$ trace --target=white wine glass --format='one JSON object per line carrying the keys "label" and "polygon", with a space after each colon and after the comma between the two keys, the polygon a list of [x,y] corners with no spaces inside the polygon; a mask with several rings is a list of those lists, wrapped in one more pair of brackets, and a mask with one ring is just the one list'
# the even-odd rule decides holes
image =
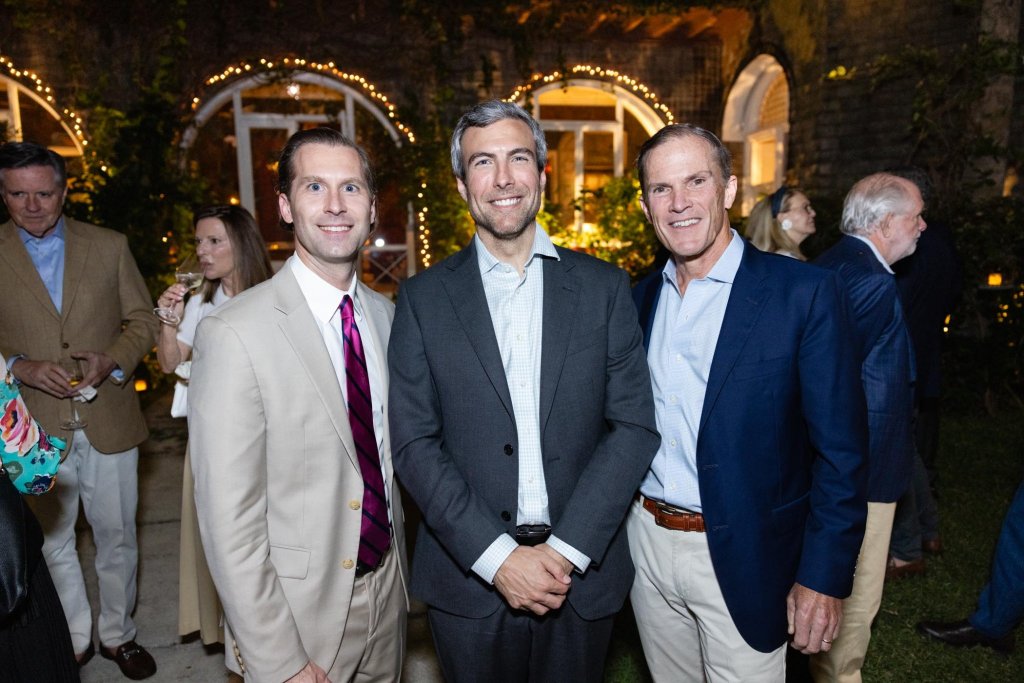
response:
{"label": "white wine glass", "polygon": [[[180,262],[175,271],[176,282],[185,285],[190,292],[196,291],[203,282],[203,273],[198,259],[193,255],[189,255]],[[178,325],[182,321],[172,308],[163,308],[159,307],[154,309],[156,316],[162,321],[171,325]]]}
{"label": "white wine glass", "polygon": [[[63,359],[59,362],[60,366],[69,376],[68,382],[72,387],[76,387],[83,379],[83,370],[81,361],[74,359]],[[62,421],[60,425],[62,429],[72,431],[82,429],[88,425],[79,415],[77,408],[77,402],[73,396],[67,400],[71,400],[72,412],[70,419]]]}

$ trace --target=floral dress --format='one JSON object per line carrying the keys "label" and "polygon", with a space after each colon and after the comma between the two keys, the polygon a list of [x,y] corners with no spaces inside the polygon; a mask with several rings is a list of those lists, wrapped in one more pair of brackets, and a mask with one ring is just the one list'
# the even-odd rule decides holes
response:
{"label": "floral dress", "polygon": [[17,489],[23,493],[37,495],[47,492],[54,486],[56,474],[61,460],[61,452],[66,446],[65,440],[47,435],[29,413],[13,376],[5,371],[4,381],[0,383],[0,439],[2,446],[0,453],[4,468]]}

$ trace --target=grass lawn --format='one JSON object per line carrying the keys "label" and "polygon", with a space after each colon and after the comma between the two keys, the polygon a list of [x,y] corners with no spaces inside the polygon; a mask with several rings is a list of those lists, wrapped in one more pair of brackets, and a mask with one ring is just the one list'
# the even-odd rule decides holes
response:
{"label": "grass lawn", "polygon": [[[958,649],[927,641],[913,630],[919,620],[958,620],[972,613],[980,588],[987,582],[991,557],[1003,518],[1012,497],[1024,475],[1024,420],[1020,414],[1008,411],[996,417],[943,415],[940,451],[939,505],[945,554],[930,561],[926,576],[887,584],[863,672],[864,682],[1024,682],[1024,629],[1018,628],[1018,648],[1012,657],[1002,658],[986,648]],[[636,683],[650,681],[631,615],[626,612],[617,622],[605,680],[610,683]]]}

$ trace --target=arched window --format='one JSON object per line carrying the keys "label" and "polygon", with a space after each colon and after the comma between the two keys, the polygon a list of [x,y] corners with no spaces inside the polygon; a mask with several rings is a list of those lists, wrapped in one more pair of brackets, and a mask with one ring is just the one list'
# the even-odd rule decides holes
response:
{"label": "arched window", "polygon": [[412,208],[400,201],[400,170],[398,150],[405,142],[415,141],[411,132],[395,118],[394,107],[365,79],[338,71],[331,65],[311,64],[294,60],[287,69],[269,62],[235,67],[207,80],[207,85],[217,87],[205,100],[194,99],[195,116],[180,143],[194,172],[212,186],[215,195],[223,202],[237,203],[253,212],[275,260],[280,260],[293,249],[292,234],[279,225],[275,185],[277,160],[288,138],[297,131],[318,126],[334,126],[368,151],[378,177],[378,218],[373,244],[364,251],[364,277],[368,271],[371,282],[387,289],[415,269]]}
{"label": "arched window", "polygon": [[780,63],[771,55],[761,54],[745,67],[736,80],[727,100],[723,124],[723,140],[734,153],[736,170],[740,183],[740,204],[742,215],[748,215],[759,195],[772,192],[784,181],[785,173],[787,137],[789,130],[789,87],[786,75]]}
{"label": "arched window", "polygon": [[69,163],[72,172],[76,172],[76,163],[81,161],[87,142],[81,127],[81,121],[69,112],[58,110],[50,89],[33,73],[17,69],[9,60],[0,55],[0,66],[10,75],[0,74],[0,140],[29,141],[44,145],[63,156]]}
{"label": "arched window", "polygon": [[[605,74],[610,79],[543,77],[534,80],[546,84],[533,86],[530,104],[534,118],[538,120],[545,133],[549,154],[545,195],[545,209],[559,218],[562,224],[584,229],[592,220],[585,201],[580,201],[586,192],[600,189],[610,178],[619,177],[629,170],[641,145],[671,119],[671,115],[644,86],[616,72],[607,72],[591,67],[580,66],[573,69],[582,75]],[[522,89],[516,93],[521,104],[525,104],[526,98]]]}

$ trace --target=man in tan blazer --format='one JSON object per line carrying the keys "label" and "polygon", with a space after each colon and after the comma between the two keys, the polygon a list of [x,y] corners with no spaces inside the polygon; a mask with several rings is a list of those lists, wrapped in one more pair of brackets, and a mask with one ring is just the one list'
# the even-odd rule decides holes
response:
{"label": "man in tan blazer", "polygon": [[[70,219],[61,213],[66,192],[65,161],[57,154],[35,143],[8,143],[0,146],[0,187],[11,220],[0,226],[0,321],[0,348],[33,413],[48,432],[70,439],[69,454],[60,471],[55,494],[32,500],[45,532],[44,554],[68,620],[74,648],[82,665],[93,656],[92,617],[75,544],[75,525],[80,500],[94,535],[100,599],[98,626],[101,654],[116,661],[125,675],[140,679],[155,673],[155,662],[134,640],[137,629],[131,617],[136,598],[137,549],[136,528],[138,445],[149,435],[129,376],[153,344],[157,324],[148,292],[123,234]],[[86,428],[71,432],[60,427],[71,416],[71,397],[84,387],[94,387],[97,395],[89,401],[75,403]],[[82,383],[73,389],[59,361],[78,358],[83,369]]]}
{"label": "man in tan blazer", "polygon": [[[279,164],[279,202],[282,221],[294,228],[296,252],[272,279],[242,293],[201,321],[194,348],[189,403],[189,424],[200,531],[212,575],[225,610],[228,666],[254,681],[398,681],[404,654],[407,606],[402,508],[392,469],[386,405],[388,380],[386,357],[394,306],[358,280],[358,256],[376,217],[374,180],[365,153],[335,130],[320,128],[297,133],[287,143]],[[384,532],[377,559],[365,562],[363,554],[372,533]],[[369,391],[353,385],[356,367],[364,366]],[[360,361],[349,355],[361,346]],[[364,398],[363,413],[353,403]],[[377,517],[370,510],[381,503]]]}

